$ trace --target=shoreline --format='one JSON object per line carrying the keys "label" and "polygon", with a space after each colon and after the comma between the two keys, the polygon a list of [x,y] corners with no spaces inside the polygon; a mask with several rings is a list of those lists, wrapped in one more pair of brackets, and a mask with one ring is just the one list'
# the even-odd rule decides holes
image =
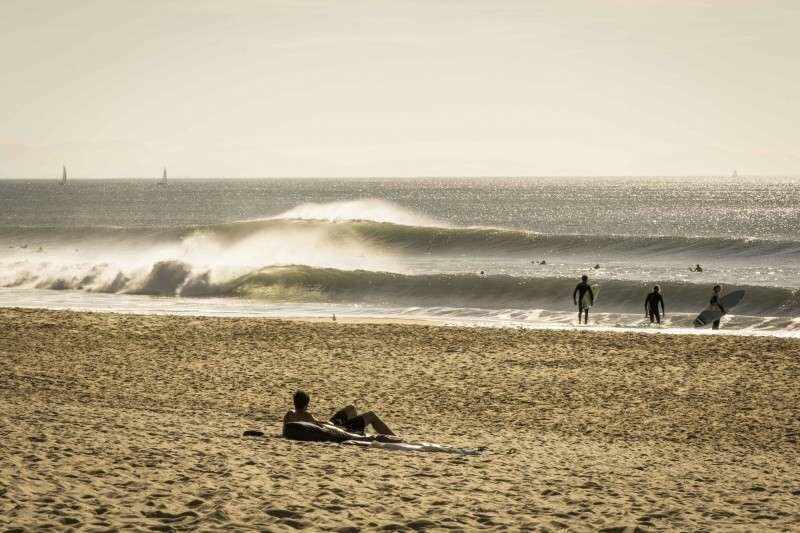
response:
{"label": "shoreline", "polygon": [[[290,312],[283,314],[270,311],[260,313],[256,311],[228,312],[221,310],[182,310],[149,308],[140,310],[134,309],[102,309],[86,306],[64,304],[22,305],[7,305],[0,301],[0,309],[8,309],[52,311],[79,313],[110,314],[140,316],[167,316],[219,318],[245,318],[262,320],[319,323],[424,325],[453,328],[506,329],[516,330],[584,332],[681,336],[722,336],[763,338],[767,337],[791,339],[800,338],[800,330],[736,329],[722,327],[721,329],[676,327],[607,325],[594,324],[580,325],[573,323],[543,322],[533,322],[509,320],[496,320],[467,317],[408,316],[374,313],[340,313],[336,309],[336,321],[332,320],[332,314],[294,314]],[[800,323],[800,317],[791,321]],[[596,315],[608,315],[603,312]]]}
{"label": "shoreline", "polygon": [[[343,323],[163,315],[132,315],[0,308],[0,419],[7,435],[0,442],[0,526],[15,527],[283,529],[543,529],[598,530],[602,528],[784,530],[800,527],[797,450],[800,434],[799,340],[773,337],[672,336],[586,331],[456,328],[425,324]],[[293,442],[279,437],[281,419],[296,388],[310,392],[313,412],[323,419],[355,398],[360,409],[374,410],[403,438],[465,447],[486,446],[486,452],[474,457],[364,449],[332,444]],[[241,437],[248,428],[264,431],[264,439]]]}

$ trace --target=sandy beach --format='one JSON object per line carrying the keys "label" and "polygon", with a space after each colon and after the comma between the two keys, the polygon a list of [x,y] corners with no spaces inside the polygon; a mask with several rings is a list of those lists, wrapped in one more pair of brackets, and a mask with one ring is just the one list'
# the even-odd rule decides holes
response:
{"label": "sandy beach", "polygon": [[[121,529],[158,530],[438,530],[513,529],[552,530],[797,530],[800,526],[800,340],[763,337],[689,336],[447,327],[413,324],[307,322],[234,318],[148,316],[0,309],[0,524],[7,530]],[[376,411],[404,438],[465,446],[487,446],[481,456],[396,452],[330,444],[292,442],[281,438],[279,421],[298,387],[312,394],[311,411],[325,418],[343,404],[359,398],[359,407]],[[249,428],[266,432],[262,439],[241,436]]]}

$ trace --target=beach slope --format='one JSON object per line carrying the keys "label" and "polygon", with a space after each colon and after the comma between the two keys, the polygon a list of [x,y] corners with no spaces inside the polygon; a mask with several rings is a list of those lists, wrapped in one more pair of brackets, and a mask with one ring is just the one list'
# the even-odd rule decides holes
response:
{"label": "beach slope", "polygon": [[[314,528],[343,531],[509,528],[592,530],[634,527],[645,529],[786,530],[800,528],[800,339],[464,328],[409,324],[297,322],[243,318],[148,316],[0,309],[0,527],[38,528],[242,529],[283,530]],[[401,452],[283,440],[278,422],[298,387],[312,394],[312,412],[325,416],[352,399],[377,412],[404,438],[486,448],[480,456]],[[242,437],[247,429],[263,430],[264,438]]]}

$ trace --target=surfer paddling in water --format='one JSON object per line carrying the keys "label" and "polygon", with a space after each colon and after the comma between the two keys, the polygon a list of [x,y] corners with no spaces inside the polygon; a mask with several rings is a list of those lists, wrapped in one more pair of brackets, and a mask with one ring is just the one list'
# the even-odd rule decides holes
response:
{"label": "surfer paddling in water", "polygon": [[576,286],[573,292],[573,298],[574,304],[578,306],[578,324],[581,324],[581,318],[582,312],[584,317],[584,323],[588,325],[588,315],[589,309],[594,303],[594,293],[591,286],[588,283],[588,276],[584,275],[581,278],[581,282]]}
{"label": "surfer paddling in water", "polygon": [[[656,284],[651,292],[647,295],[645,301],[645,316],[649,316],[651,325],[654,321],[659,324],[661,323],[661,315],[666,316],[664,306],[663,298],[660,292],[660,287]],[[661,313],[659,313],[659,303],[661,308]]]}

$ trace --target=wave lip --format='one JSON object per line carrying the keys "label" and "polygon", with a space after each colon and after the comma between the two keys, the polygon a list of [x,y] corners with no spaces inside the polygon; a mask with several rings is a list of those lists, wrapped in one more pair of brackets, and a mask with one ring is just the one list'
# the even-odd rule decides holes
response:
{"label": "wave lip", "polygon": [[443,224],[431,218],[400,206],[392,202],[378,199],[360,199],[347,201],[336,201],[324,203],[307,203],[301,204],[269,219],[274,220],[310,220],[334,222],[364,220],[410,226],[442,226]]}
{"label": "wave lip", "polygon": [[[766,257],[775,265],[800,264],[800,241],[782,241],[701,237],[545,234],[522,230],[478,227],[453,227],[356,219],[338,220],[329,212],[331,219],[273,218],[209,225],[172,228],[0,228],[0,244],[19,253],[29,253],[38,247],[50,249],[101,247],[106,250],[125,249],[143,251],[168,246],[188,248],[201,241],[209,243],[222,252],[244,244],[250,247],[243,254],[258,258],[257,249],[265,247],[285,252],[303,245],[312,253],[311,246],[316,248],[348,246],[359,254],[449,255],[502,256],[525,258],[582,258],[593,261],[640,259],[664,261],[671,260],[690,263],[716,260],[734,262],[762,262]],[[272,263],[305,262],[300,255],[275,258]],[[263,256],[255,264],[262,264]]]}

